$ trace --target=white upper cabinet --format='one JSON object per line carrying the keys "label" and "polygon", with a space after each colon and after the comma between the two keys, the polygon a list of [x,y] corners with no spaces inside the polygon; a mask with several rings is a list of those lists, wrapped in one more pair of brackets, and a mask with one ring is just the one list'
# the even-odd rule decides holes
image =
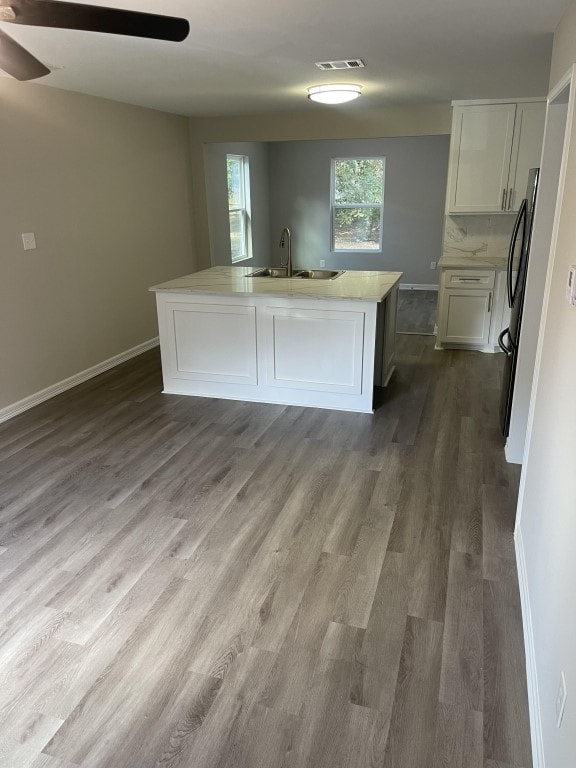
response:
{"label": "white upper cabinet", "polygon": [[516,111],[514,138],[509,179],[509,194],[507,206],[510,211],[517,211],[523,198],[526,194],[529,170],[540,166],[546,111],[546,102],[537,102],[535,103],[518,103]]}
{"label": "white upper cabinet", "polygon": [[492,213],[516,211],[525,194],[528,178],[528,169],[539,166],[543,136],[546,102],[505,103],[455,106],[453,112],[448,188],[447,209],[449,213]]}
{"label": "white upper cabinet", "polygon": [[492,212],[501,208],[504,195],[503,190],[507,188],[514,131],[516,104],[496,104],[498,105],[454,107],[450,159],[449,190],[449,211],[454,212]]}

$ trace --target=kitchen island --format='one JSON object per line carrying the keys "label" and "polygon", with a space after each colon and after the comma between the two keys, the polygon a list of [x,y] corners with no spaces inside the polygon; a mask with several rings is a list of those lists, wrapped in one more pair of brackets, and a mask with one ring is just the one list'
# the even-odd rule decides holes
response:
{"label": "kitchen island", "polygon": [[164,389],[165,393],[328,408],[372,413],[374,386],[386,386],[394,368],[394,350],[398,285],[402,276],[400,272],[346,271],[333,280],[312,280],[296,278],[249,277],[254,268],[234,267],[215,267],[154,286],[150,290],[156,293]]}

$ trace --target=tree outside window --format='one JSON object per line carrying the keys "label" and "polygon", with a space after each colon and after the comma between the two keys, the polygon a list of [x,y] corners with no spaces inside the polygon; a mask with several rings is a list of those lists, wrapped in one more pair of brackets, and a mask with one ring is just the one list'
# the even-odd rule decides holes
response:
{"label": "tree outside window", "polygon": [[385,157],[375,158],[337,158],[332,160],[332,251],[377,251],[382,249],[382,234]]}

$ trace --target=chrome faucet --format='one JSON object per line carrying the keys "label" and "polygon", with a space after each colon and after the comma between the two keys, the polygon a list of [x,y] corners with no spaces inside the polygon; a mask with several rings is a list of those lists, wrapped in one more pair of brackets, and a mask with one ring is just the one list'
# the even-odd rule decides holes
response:
{"label": "chrome faucet", "polygon": [[282,261],[282,256],[280,262],[281,267],[286,267],[287,273],[287,277],[292,277],[293,273],[292,261],[291,244],[291,235],[290,231],[288,227],[284,227],[282,231],[279,247],[283,248],[287,247],[287,261],[285,265]]}

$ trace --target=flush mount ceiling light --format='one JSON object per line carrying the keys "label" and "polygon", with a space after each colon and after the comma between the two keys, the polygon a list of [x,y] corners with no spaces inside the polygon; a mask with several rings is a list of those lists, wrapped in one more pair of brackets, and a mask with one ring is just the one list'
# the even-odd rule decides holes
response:
{"label": "flush mount ceiling light", "polygon": [[362,86],[355,84],[342,83],[340,84],[325,84],[312,86],[308,88],[308,97],[310,100],[326,104],[339,104],[354,100],[361,95]]}

